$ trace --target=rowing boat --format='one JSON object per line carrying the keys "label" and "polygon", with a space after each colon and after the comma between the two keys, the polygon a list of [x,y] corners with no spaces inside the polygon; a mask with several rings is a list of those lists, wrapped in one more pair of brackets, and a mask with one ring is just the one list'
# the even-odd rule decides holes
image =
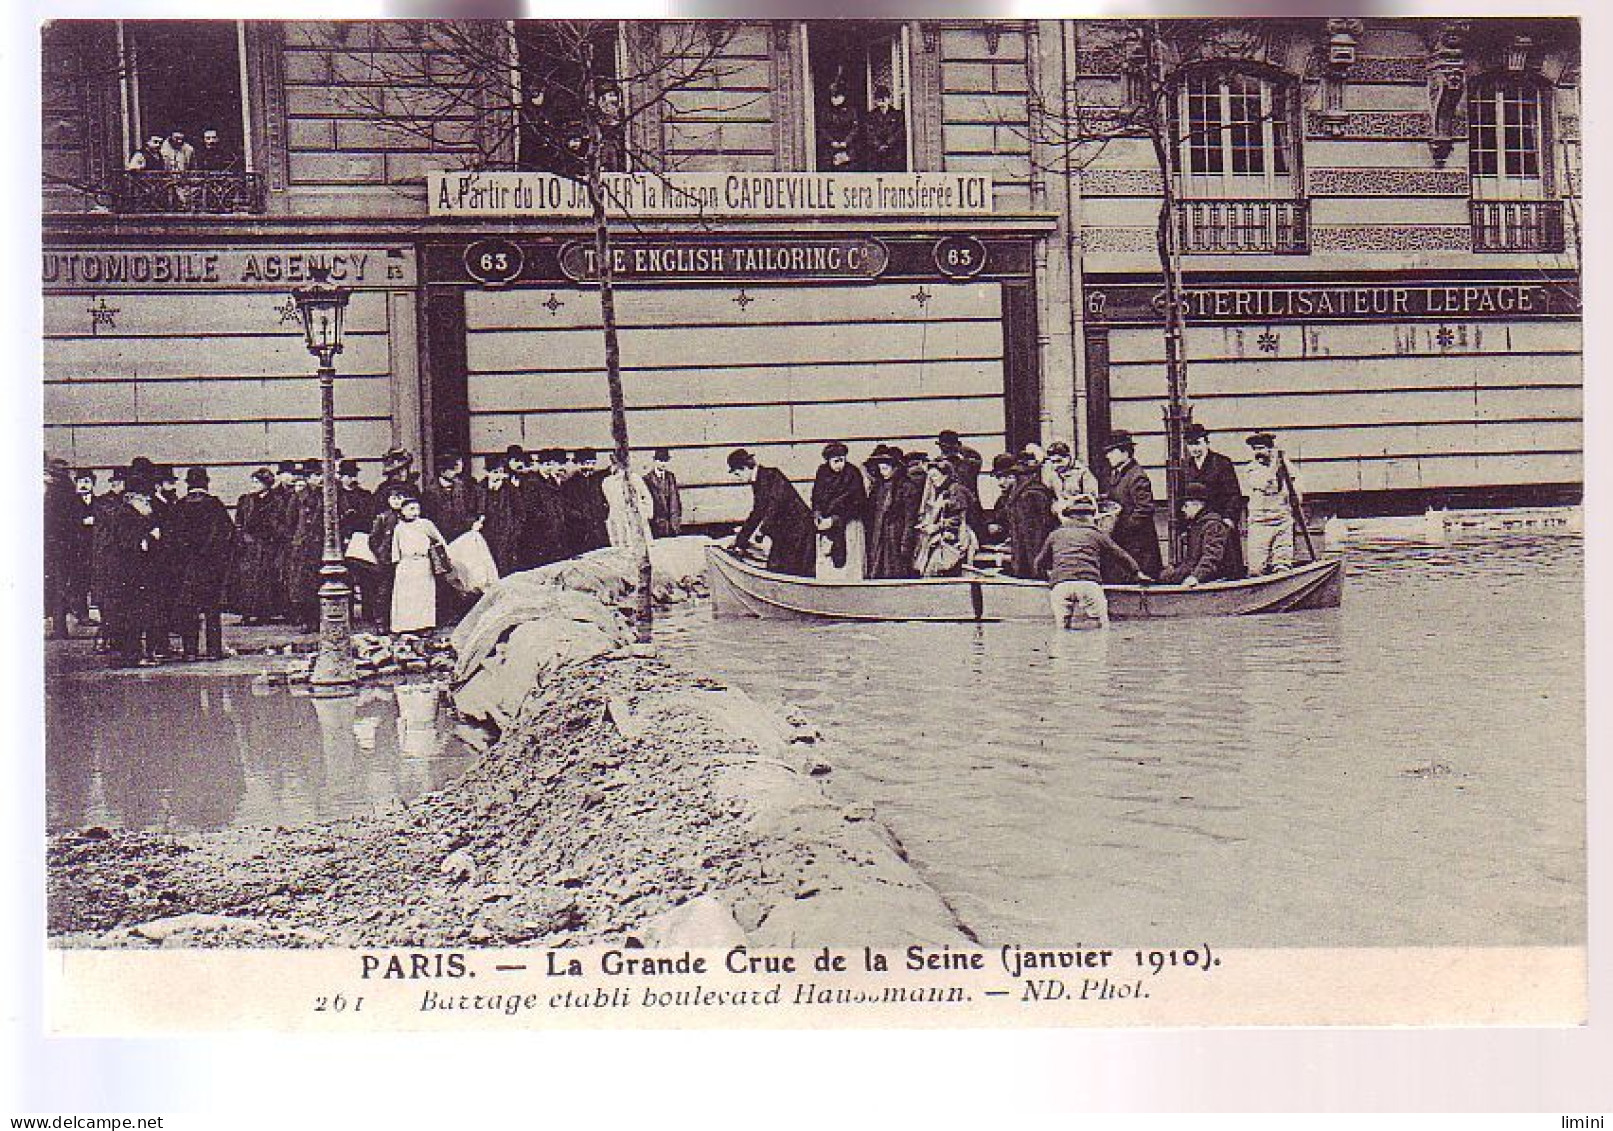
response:
{"label": "rowing boat", "polygon": [[[969,622],[1000,621],[1050,621],[1047,583],[984,573],[955,577],[839,581],[790,576],[769,572],[715,545],[707,547],[708,581],[716,616],[823,620]],[[1232,581],[1211,582],[1194,587],[1166,585],[1105,585],[1111,618],[1140,619],[1245,615],[1338,607],[1342,596],[1342,557],[1325,557],[1279,573]]]}

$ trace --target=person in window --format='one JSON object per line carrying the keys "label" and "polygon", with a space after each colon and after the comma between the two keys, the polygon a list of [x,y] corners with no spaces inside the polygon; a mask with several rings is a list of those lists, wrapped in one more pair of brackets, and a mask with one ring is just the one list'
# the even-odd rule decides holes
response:
{"label": "person in window", "polygon": [[596,97],[596,111],[602,139],[601,147],[601,170],[605,172],[625,172],[628,164],[626,146],[623,100],[620,90],[613,84],[602,84]]}
{"label": "person in window", "polygon": [[230,172],[236,169],[238,160],[235,154],[223,143],[217,130],[212,128],[202,130],[202,143],[199,149],[195,150],[192,168],[200,172]]}
{"label": "person in window", "polygon": [[173,130],[161,144],[161,155],[164,169],[170,172],[181,173],[189,171],[194,165],[197,150],[187,141],[183,131]]}
{"label": "person in window", "polygon": [[894,108],[889,86],[881,84],[874,88],[872,107],[863,120],[861,129],[862,151],[862,167],[868,171],[883,172],[903,171],[906,166],[906,131],[904,113]]}
{"label": "person in window", "polygon": [[165,168],[163,149],[165,143],[162,135],[155,134],[148,138],[143,148],[137,150],[131,155],[126,163],[126,170],[133,172],[162,172]]}
{"label": "person in window", "polygon": [[860,124],[858,112],[849,104],[845,88],[839,76],[830,85],[826,103],[818,109],[817,121],[818,171],[851,171],[855,168],[860,145]]}
{"label": "person in window", "polygon": [[737,554],[759,534],[769,539],[766,567],[771,572],[812,578],[814,571],[816,531],[811,510],[784,473],[776,468],[758,465],[754,456],[745,449],[736,449],[728,455],[728,470],[738,481],[752,486],[753,504],[750,514],[739,528],[729,549]]}

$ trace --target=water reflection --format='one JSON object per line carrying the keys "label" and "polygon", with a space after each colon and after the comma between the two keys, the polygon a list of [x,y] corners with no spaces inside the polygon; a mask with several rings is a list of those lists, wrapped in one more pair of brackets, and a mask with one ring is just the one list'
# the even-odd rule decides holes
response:
{"label": "water reflection", "polygon": [[103,825],[129,828],[203,830],[236,827],[287,826],[374,812],[447,785],[475,756],[453,733],[453,718],[430,686],[370,687],[347,699],[317,699],[247,677],[164,676],[151,679],[114,678],[60,680],[47,690],[47,818],[52,827]]}
{"label": "water reflection", "polygon": [[804,708],[837,743],[837,787],[874,802],[926,874],[986,939],[1198,938],[1243,945],[1437,945],[1571,942],[1583,937],[1583,677],[1581,651],[1581,543],[1577,538],[1512,536],[1432,547],[1400,544],[1353,548],[1344,608],[1277,616],[1165,623],[1117,622],[1112,632],[1061,633],[1043,625],[814,625],[685,617],[671,625],[669,646],[771,701]]}

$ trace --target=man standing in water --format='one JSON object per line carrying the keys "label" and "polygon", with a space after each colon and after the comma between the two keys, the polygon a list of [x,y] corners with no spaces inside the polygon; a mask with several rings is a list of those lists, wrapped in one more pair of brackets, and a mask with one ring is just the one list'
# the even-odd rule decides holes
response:
{"label": "man standing in water", "polygon": [[1056,624],[1065,629],[1075,628],[1077,613],[1096,621],[1099,628],[1110,627],[1107,599],[1101,583],[1102,557],[1107,554],[1133,574],[1140,573],[1136,559],[1095,525],[1096,505],[1090,498],[1080,497],[1067,502],[1061,511],[1062,525],[1047,536],[1036,558],[1037,571],[1046,573],[1051,584],[1050,601]]}

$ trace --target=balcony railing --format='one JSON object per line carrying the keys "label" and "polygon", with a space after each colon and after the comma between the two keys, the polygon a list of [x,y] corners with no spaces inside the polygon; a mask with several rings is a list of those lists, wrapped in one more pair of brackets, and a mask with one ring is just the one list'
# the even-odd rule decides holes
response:
{"label": "balcony railing", "polygon": [[1470,202],[1473,246],[1475,252],[1529,252],[1560,253],[1566,248],[1562,201],[1526,200],[1475,200]]}
{"label": "balcony railing", "polygon": [[114,211],[130,213],[263,213],[267,207],[263,174],[231,171],[183,172],[152,171],[120,171],[111,187]]}
{"label": "balcony railing", "polygon": [[1214,199],[1178,201],[1176,206],[1178,240],[1181,251],[1191,253],[1258,254],[1306,254],[1309,250],[1309,228],[1308,201],[1275,199]]}

